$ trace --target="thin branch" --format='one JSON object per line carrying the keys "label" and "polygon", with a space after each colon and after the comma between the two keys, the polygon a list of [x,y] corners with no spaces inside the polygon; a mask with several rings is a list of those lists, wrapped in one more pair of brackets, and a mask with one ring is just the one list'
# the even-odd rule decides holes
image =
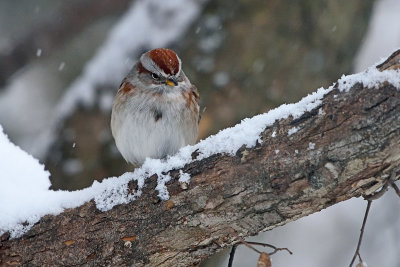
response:
{"label": "thin branch", "polygon": [[368,202],[366,210],[363,221],[361,230],[360,231],[360,235],[358,243],[357,248],[350,264],[349,267],[353,267],[352,266],[357,256],[357,254],[360,258],[361,259],[360,253],[359,252],[362,240],[363,234],[364,234],[364,230],[366,223],[369,211],[371,206],[372,200],[368,199]]}
{"label": "thin branch", "polygon": [[389,181],[390,184],[398,196],[400,197],[400,191],[399,187],[395,184],[395,182],[397,175],[397,171],[399,171],[399,169],[393,171]]}
{"label": "thin branch", "polygon": [[386,192],[390,183],[389,181],[390,179],[385,182],[380,190],[375,192],[374,193],[370,195],[364,196],[364,199],[369,201],[376,200],[383,196]]}
{"label": "thin branch", "polygon": [[237,246],[241,244],[245,245],[246,246],[259,254],[260,254],[264,253],[260,251],[255,248],[254,249],[254,245],[262,246],[264,247],[268,247],[274,249],[274,251],[270,253],[268,253],[268,255],[272,255],[279,251],[285,250],[286,251],[291,255],[294,254],[287,248],[278,248],[270,244],[258,242],[248,241],[246,241],[242,238],[238,236],[237,236],[239,239],[239,243],[234,245],[233,246],[231,250],[228,263],[228,267],[232,267],[233,261]]}
{"label": "thin branch", "polygon": [[237,244],[235,244],[234,246],[233,244],[229,257],[228,267],[232,267],[233,265],[233,261],[237,246],[239,245]]}
{"label": "thin branch", "polygon": [[242,239],[240,242],[240,243],[245,245],[246,246],[259,254],[263,253],[262,252],[258,250],[248,242]]}
{"label": "thin branch", "polygon": [[361,262],[362,264],[363,261],[359,252],[357,254],[359,258],[359,262]]}
{"label": "thin branch", "polygon": [[232,267],[234,256],[236,251],[236,247],[241,244],[243,244],[247,246],[249,248],[253,250],[259,254],[263,253],[262,252],[256,249],[251,245],[241,238],[239,237],[240,239],[239,244],[235,244],[232,248],[229,259],[228,266],[228,267]]}
{"label": "thin branch", "polygon": [[397,185],[393,182],[392,181],[391,185],[394,190],[399,197],[400,197],[400,190]]}
{"label": "thin branch", "polygon": [[[396,193],[400,196],[400,192],[396,185],[394,183],[396,179],[397,170],[393,170],[391,175],[389,179],[385,181],[385,182],[380,190],[370,195],[366,196],[364,196],[364,199],[369,200],[374,200],[378,199],[384,195],[388,189],[389,185],[390,185],[395,189]],[[396,189],[397,187],[397,191]]]}
{"label": "thin branch", "polygon": [[292,252],[287,248],[278,248],[270,244],[257,242],[248,241],[247,243],[253,245],[258,245],[271,248],[275,250],[274,251],[270,253],[267,254],[272,255],[279,251],[285,250],[286,251],[291,255],[294,253]]}

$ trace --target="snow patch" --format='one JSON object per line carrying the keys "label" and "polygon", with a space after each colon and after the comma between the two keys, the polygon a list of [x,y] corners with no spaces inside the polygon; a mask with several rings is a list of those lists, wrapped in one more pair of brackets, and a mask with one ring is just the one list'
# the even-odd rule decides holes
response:
{"label": "snow patch", "polygon": [[313,150],[315,147],[315,143],[309,142],[308,150]]}
{"label": "snow patch", "polygon": [[362,83],[366,87],[373,88],[371,87],[379,88],[384,82],[388,82],[397,88],[400,88],[400,70],[391,70],[379,71],[374,65],[365,71],[360,73],[355,74],[346,76],[344,75],[338,80],[339,90],[347,92],[357,83]]}
{"label": "snow patch", "polygon": [[190,174],[186,173],[184,173],[182,172],[184,171],[180,170],[180,175],[179,182],[182,183],[189,183],[190,181]]}
{"label": "snow patch", "polygon": [[290,136],[298,131],[300,129],[298,127],[294,127],[288,130],[288,136]]}

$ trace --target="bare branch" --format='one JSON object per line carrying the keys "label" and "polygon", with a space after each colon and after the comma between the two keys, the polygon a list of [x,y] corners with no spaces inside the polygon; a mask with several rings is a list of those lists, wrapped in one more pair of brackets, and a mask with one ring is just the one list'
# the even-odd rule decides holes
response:
{"label": "bare branch", "polygon": [[394,182],[391,184],[391,185],[395,191],[398,196],[400,197],[400,190]]}
{"label": "bare branch", "polygon": [[364,217],[362,225],[360,232],[360,235],[356,250],[351,262],[349,266],[349,267],[353,267],[352,266],[357,256],[359,256],[360,261],[362,262],[361,255],[360,257],[360,252],[359,252],[362,241],[363,233],[364,235],[364,230],[369,212],[372,202],[372,200],[367,200],[367,206]]}
{"label": "bare branch", "polygon": [[287,248],[278,248],[272,245],[265,243],[249,241],[246,241],[242,238],[238,236],[237,236],[239,239],[239,243],[232,246],[232,248],[230,254],[228,263],[228,267],[232,267],[233,265],[233,261],[237,246],[241,244],[245,245],[246,246],[257,253],[261,255],[265,253],[266,254],[265,252],[260,251],[254,247],[254,245],[272,248],[274,250],[270,253],[267,253],[269,258],[270,254],[271,255],[275,254],[276,252],[284,250],[288,252],[288,253],[292,255],[293,253]]}
{"label": "bare branch", "polygon": [[239,244],[236,244],[232,246],[231,251],[229,256],[228,267],[232,267],[233,265],[234,256],[236,251],[236,249],[238,245]]}
{"label": "bare branch", "polygon": [[278,248],[270,244],[264,243],[259,242],[247,241],[247,243],[253,245],[257,245],[271,248],[274,250],[271,252],[267,254],[272,255],[279,251],[283,251],[284,250],[286,251],[291,255],[294,253],[292,252],[287,248]]}

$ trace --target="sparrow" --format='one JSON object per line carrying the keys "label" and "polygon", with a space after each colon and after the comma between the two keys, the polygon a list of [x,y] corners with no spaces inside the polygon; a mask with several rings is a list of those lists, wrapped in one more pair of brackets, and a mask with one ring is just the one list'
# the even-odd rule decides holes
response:
{"label": "sparrow", "polygon": [[157,48],[144,53],[123,80],[115,97],[111,117],[111,130],[117,147],[125,160],[135,166],[140,166],[148,158],[162,159],[174,154],[183,146],[195,144],[198,136],[198,124],[200,119],[199,106],[199,94],[197,89],[189,80],[183,71],[181,60],[174,51],[164,48]]}

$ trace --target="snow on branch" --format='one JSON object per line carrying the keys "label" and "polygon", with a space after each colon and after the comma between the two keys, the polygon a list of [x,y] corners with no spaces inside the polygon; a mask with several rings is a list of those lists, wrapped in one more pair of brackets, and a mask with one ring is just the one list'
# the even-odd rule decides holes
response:
{"label": "snow on branch", "polygon": [[[118,177],[112,177],[83,190],[73,192],[48,190],[48,175],[36,161],[11,144],[4,135],[0,135],[0,162],[7,172],[0,175],[0,189],[8,193],[6,201],[0,201],[0,262],[19,264],[47,265],[64,264],[159,266],[195,265],[226,246],[236,244],[242,238],[276,227],[353,197],[372,196],[390,180],[397,180],[400,174],[396,171],[400,165],[400,49],[381,64],[358,74],[345,76],[328,89],[320,89],[295,104],[283,105],[267,113],[243,120],[240,124],[222,131],[193,146],[184,147],[175,155],[163,160],[147,159],[142,167]],[[32,165],[32,171],[25,168]]]}
{"label": "snow on branch", "polygon": [[[141,168],[137,168],[134,172],[126,173],[118,177],[105,178],[101,183],[95,181],[91,187],[74,192],[49,190],[49,175],[37,161],[9,142],[0,130],[0,161],[2,173],[0,177],[0,188],[7,194],[6,201],[0,202],[0,235],[10,231],[12,237],[19,237],[27,231],[43,216],[49,214],[56,215],[61,213],[64,209],[77,207],[91,200],[95,201],[97,209],[104,211],[110,210],[116,205],[128,203],[140,197],[149,177],[156,175],[158,196],[163,200],[169,199],[169,193],[165,184],[178,177],[171,178],[171,170],[179,170],[179,182],[190,183],[190,174],[181,170],[195,161],[199,161],[218,154],[234,156],[239,150],[244,148],[248,149],[263,143],[262,134],[266,128],[271,127],[275,122],[287,119],[300,120],[304,115],[321,106],[324,97],[333,90],[346,93],[357,84],[361,84],[365,88],[379,88],[385,84],[389,84],[400,89],[400,72],[398,68],[380,71],[374,66],[361,73],[342,77],[337,83],[327,89],[321,88],[294,104],[285,104],[268,112],[243,121],[236,126],[222,130],[218,134],[211,136],[195,145],[182,148],[176,155],[171,156],[164,160],[148,158]],[[293,131],[293,126],[283,134],[291,138],[301,133],[302,129],[296,126],[296,131]],[[310,151],[315,149],[315,143],[309,142],[305,150]],[[128,185],[133,181],[138,185],[133,192]],[[279,138],[275,130],[270,139]],[[337,172],[335,168],[329,165],[330,171]],[[318,112],[318,116],[325,116],[324,112]],[[296,149],[296,155],[304,152]]]}

